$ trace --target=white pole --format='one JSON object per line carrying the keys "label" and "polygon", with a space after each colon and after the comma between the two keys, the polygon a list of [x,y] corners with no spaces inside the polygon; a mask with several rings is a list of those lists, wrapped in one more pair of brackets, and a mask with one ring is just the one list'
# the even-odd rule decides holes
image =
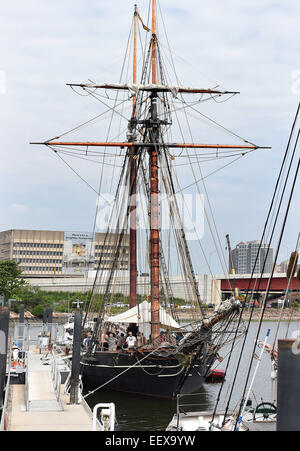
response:
{"label": "white pole", "polygon": [[237,430],[239,430],[239,425],[241,424],[244,412],[253,386],[254,382],[261,360],[267,341],[268,338],[270,333],[270,329],[268,329],[260,354],[258,360],[253,376],[247,395],[238,421]]}
{"label": "white pole", "polygon": [[272,399],[276,404],[277,400],[277,370],[275,367],[275,362],[276,361],[272,360],[271,381],[271,393]]}

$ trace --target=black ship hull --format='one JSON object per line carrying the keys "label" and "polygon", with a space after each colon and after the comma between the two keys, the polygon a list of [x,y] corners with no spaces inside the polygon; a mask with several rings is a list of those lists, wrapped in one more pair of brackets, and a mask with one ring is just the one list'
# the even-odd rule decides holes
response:
{"label": "black ship hull", "polygon": [[[191,368],[183,362],[173,356],[165,358],[155,358],[151,357],[145,359],[145,355],[138,355],[129,353],[107,352],[97,352],[91,356],[83,356],[81,361],[83,381],[84,385],[90,387],[99,387],[103,385],[103,388],[111,390],[127,392],[149,396],[173,399],[180,393],[192,393],[198,391],[201,387],[204,381],[202,368],[200,364],[195,365]],[[143,361],[139,362],[143,357]]]}

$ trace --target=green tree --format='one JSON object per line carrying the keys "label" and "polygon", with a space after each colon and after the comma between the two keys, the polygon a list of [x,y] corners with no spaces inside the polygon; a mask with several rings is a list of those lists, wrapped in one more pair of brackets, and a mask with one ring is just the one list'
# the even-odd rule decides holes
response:
{"label": "green tree", "polygon": [[37,305],[31,309],[31,312],[34,316],[39,317],[43,317],[44,309],[44,305],[40,304],[38,305]]}
{"label": "green tree", "polygon": [[4,295],[4,300],[6,301],[11,298],[18,295],[21,288],[26,284],[25,280],[21,276],[22,272],[15,261],[11,260],[4,260],[0,262],[0,294]]}

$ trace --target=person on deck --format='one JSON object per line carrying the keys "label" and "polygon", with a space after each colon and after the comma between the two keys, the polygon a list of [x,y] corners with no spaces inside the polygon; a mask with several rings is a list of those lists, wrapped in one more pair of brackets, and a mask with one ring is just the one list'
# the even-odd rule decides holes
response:
{"label": "person on deck", "polygon": [[137,337],[137,347],[140,347],[144,345],[144,337],[142,333],[143,332],[138,332]]}
{"label": "person on deck", "polygon": [[85,350],[89,349],[88,348],[88,346],[92,337],[92,332],[88,332],[87,337],[84,339],[83,344]]}
{"label": "person on deck", "polygon": [[107,340],[108,336],[108,329],[107,329],[102,333],[101,338],[101,347],[105,352],[108,348],[108,344]]}
{"label": "person on deck", "polygon": [[134,349],[136,344],[137,339],[136,338],[130,330],[126,339],[126,344],[128,345],[128,349]]}
{"label": "person on deck", "polygon": [[117,350],[121,350],[122,349],[124,344],[125,344],[125,337],[123,333],[121,333],[118,338],[117,341]]}
{"label": "person on deck", "polygon": [[72,330],[70,329],[66,329],[64,337],[65,347],[65,355],[68,355],[70,351],[71,346],[73,341],[73,336],[71,334]]}
{"label": "person on deck", "polygon": [[117,340],[112,332],[111,331],[106,339],[106,340],[108,344],[108,351],[112,351],[116,350],[117,342]]}

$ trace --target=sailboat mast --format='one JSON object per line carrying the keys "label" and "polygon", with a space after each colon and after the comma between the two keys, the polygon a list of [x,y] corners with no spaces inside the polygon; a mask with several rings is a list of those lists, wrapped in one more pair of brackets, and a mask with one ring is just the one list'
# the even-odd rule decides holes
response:
{"label": "sailboat mast", "polygon": [[[160,333],[159,308],[159,271],[160,267],[159,256],[159,204],[158,200],[159,188],[158,161],[159,129],[159,122],[157,114],[157,93],[152,91],[151,98],[151,124],[149,128],[152,143],[155,145],[149,149],[150,159],[150,260],[151,296],[151,338],[152,342]],[[152,84],[157,84],[157,59],[156,36],[156,7],[155,0],[152,0]]]}
{"label": "sailboat mast", "polygon": [[[129,194],[130,198],[130,222],[129,220],[130,228],[129,234],[130,246],[130,281],[129,304],[130,308],[137,306],[137,249],[136,242],[137,244],[136,229],[136,180],[137,176],[136,157],[136,152],[134,146],[130,150],[130,190]],[[135,4],[134,18],[133,61],[133,84],[137,84],[137,7]],[[133,106],[132,119],[136,119],[136,96],[133,96]]]}
{"label": "sailboat mast", "polygon": [[[134,18],[134,28],[133,47],[133,84],[137,84],[137,5],[135,5]],[[136,96],[133,96],[133,117],[136,117]]]}
{"label": "sailboat mast", "polygon": [[156,4],[155,0],[152,0],[152,84],[157,84],[157,57],[156,38]]}

